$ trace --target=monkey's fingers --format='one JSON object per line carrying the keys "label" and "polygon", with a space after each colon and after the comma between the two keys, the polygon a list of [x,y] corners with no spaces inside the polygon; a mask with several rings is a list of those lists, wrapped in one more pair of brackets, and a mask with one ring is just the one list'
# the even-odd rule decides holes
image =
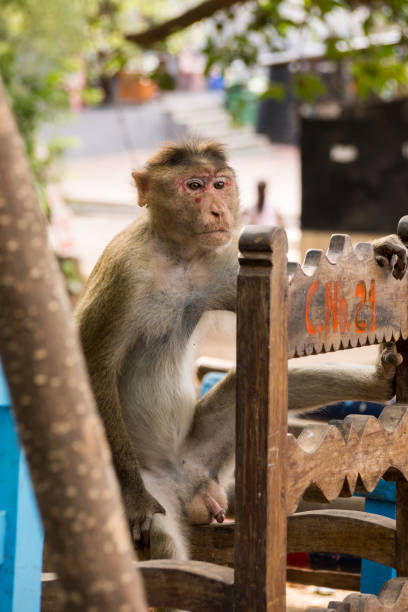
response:
{"label": "monkey's fingers", "polygon": [[139,522],[134,522],[131,526],[131,532],[132,538],[134,542],[137,546],[139,546],[142,540],[141,531]]}
{"label": "monkey's fingers", "polygon": [[149,506],[144,513],[141,512],[135,516],[130,522],[130,527],[133,540],[138,548],[144,549],[149,547],[150,543],[150,529],[153,515],[157,513],[166,514],[166,512],[162,505],[158,502],[152,496],[148,495],[149,501]]}
{"label": "monkey's fingers", "polygon": [[379,255],[377,255],[375,259],[376,259],[377,264],[381,267],[384,267],[388,265],[388,260],[385,256]]}
{"label": "monkey's fingers", "polygon": [[390,266],[392,270],[392,273],[395,278],[399,280],[404,276],[407,266],[407,257],[406,248],[399,250],[392,255],[390,259]]}
{"label": "monkey's fingers", "polygon": [[395,374],[395,368],[399,366],[402,363],[403,359],[402,355],[398,353],[395,343],[390,342],[382,344],[383,348],[381,355],[381,362],[383,371],[383,375],[387,378],[392,378]]}
{"label": "monkey's fingers", "polygon": [[150,530],[152,521],[152,517],[148,517],[140,524],[143,548],[145,549],[150,547]]}
{"label": "monkey's fingers", "polygon": [[390,266],[393,276],[397,279],[401,279],[404,275],[407,269],[408,262],[407,249],[396,236],[392,235],[381,240],[378,244],[374,243],[375,257],[377,262],[380,267]]}

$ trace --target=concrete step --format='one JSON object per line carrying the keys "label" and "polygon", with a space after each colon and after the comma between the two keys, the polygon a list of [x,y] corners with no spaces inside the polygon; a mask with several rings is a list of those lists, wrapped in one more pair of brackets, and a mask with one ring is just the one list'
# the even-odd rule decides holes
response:
{"label": "concrete step", "polygon": [[266,137],[255,133],[252,126],[234,126],[232,117],[223,106],[224,96],[219,92],[203,92],[187,96],[174,93],[164,100],[166,110],[174,122],[185,129],[188,134],[201,136],[207,138],[214,138],[225,144],[230,152],[239,154],[250,153],[262,154],[270,151],[270,143]]}
{"label": "concrete step", "polygon": [[227,123],[231,123],[231,116],[225,109],[217,107],[210,107],[212,108],[184,111],[179,111],[174,112],[170,111],[172,117],[177,121],[181,121],[187,123],[194,121],[201,123],[210,122],[216,122],[223,121]]}

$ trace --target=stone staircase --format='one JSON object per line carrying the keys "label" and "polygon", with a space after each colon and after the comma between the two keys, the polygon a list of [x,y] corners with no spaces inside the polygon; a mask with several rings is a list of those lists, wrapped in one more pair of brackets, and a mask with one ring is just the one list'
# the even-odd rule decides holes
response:
{"label": "stone staircase", "polygon": [[214,138],[226,145],[229,156],[242,155],[262,155],[270,152],[271,146],[267,137],[256,133],[253,127],[248,125],[240,126],[234,125],[232,117],[224,107],[224,92],[187,92],[183,91],[169,94],[163,99],[163,106],[170,119],[177,127],[179,131],[191,136],[195,135],[206,138]]}

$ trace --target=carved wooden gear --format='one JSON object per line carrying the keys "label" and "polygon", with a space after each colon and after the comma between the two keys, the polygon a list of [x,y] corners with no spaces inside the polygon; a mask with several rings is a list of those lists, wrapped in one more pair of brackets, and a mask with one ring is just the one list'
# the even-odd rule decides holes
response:
{"label": "carved wooden gear", "polygon": [[320,426],[307,426],[297,440],[293,435],[288,436],[287,445],[288,476],[286,496],[286,506],[288,514],[294,513],[305,490],[312,485],[322,493],[322,501],[331,501],[342,493],[351,496],[355,491],[366,492],[372,491],[386,472],[391,469],[397,470],[408,480],[408,456],[407,451],[408,429],[408,405],[394,405],[385,407],[379,419],[372,416],[360,415],[349,415],[342,421],[335,421],[325,427]]}

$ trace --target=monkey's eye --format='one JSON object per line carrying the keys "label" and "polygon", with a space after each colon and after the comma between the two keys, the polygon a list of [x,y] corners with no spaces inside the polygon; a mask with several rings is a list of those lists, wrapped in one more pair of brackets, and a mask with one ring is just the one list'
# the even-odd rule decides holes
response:
{"label": "monkey's eye", "polygon": [[217,189],[223,189],[225,186],[225,181],[222,179],[220,179],[214,182],[214,188]]}
{"label": "monkey's eye", "polygon": [[203,181],[202,181],[198,179],[192,179],[187,182],[187,186],[190,190],[194,191],[202,188],[204,185]]}

